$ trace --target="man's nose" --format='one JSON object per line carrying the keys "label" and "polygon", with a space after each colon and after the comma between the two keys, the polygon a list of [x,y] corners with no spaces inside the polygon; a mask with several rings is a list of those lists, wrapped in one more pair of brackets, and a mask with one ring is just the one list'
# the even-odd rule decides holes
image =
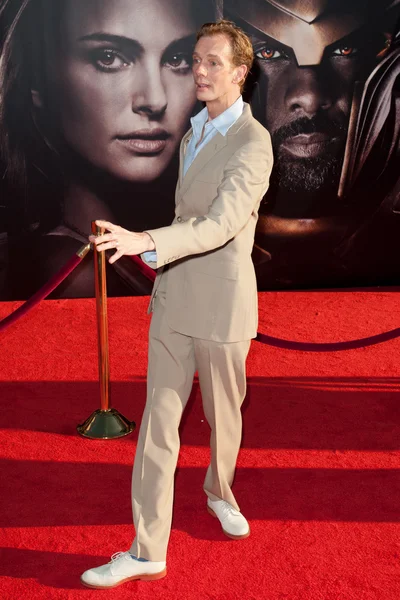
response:
{"label": "man's nose", "polygon": [[134,89],[132,97],[132,109],[135,113],[151,115],[155,117],[163,115],[166,110],[168,101],[164,82],[162,76],[162,67],[158,64],[144,66],[141,70],[141,72],[136,74],[134,84],[133,82]]}
{"label": "man's nose", "polygon": [[333,94],[328,90],[329,82],[321,77],[319,73],[318,68],[314,67],[307,68],[297,67],[293,77],[291,77],[285,100],[287,108],[292,112],[297,112],[299,116],[306,115],[311,117],[321,110],[327,110],[333,105]]}
{"label": "man's nose", "polygon": [[207,70],[204,64],[202,63],[194,63],[193,66],[193,71],[196,76],[201,76],[206,77],[207,75]]}

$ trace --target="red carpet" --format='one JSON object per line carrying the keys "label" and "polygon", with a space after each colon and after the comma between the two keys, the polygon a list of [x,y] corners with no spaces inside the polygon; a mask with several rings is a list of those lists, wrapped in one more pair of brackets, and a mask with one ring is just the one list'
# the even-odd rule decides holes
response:
{"label": "red carpet", "polygon": [[[80,587],[79,577],[82,570],[105,562],[113,552],[126,549],[131,541],[130,477],[137,433],[120,440],[99,442],[78,438],[75,427],[98,407],[97,354],[94,300],[46,301],[2,335],[1,388],[1,499],[0,600],[97,598],[173,600],[398,600],[400,593],[400,400],[400,339],[362,349],[326,354],[286,351],[253,342],[248,365],[249,390],[244,409],[244,435],[234,490],[245,515],[251,520],[252,536],[241,542],[231,541],[220,533],[217,522],[205,511],[205,498],[201,488],[208,459],[208,427],[204,420],[196,384],[182,427],[182,449],[176,481],[176,502],[166,578],[154,583],[134,582],[104,593]],[[345,340],[377,334],[400,326],[399,292],[379,291],[270,293],[260,294],[260,332],[287,339],[325,342]],[[144,402],[147,326],[146,297],[109,300],[110,344],[113,406],[139,424]],[[0,304],[0,319],[20,304]]]}

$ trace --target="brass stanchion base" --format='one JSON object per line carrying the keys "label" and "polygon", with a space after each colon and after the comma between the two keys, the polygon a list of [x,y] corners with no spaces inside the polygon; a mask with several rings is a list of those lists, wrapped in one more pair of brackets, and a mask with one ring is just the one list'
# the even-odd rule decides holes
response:
{"label": "brass stanchion base", "polygon": [[134,422],[129,421],[115,409],[112,408],[108,410],[97,410],[82,424],[77,427],[77,430],[79,434],[85,437],[93,439],[112,439],[122,437],[134,431],[136,426]]}

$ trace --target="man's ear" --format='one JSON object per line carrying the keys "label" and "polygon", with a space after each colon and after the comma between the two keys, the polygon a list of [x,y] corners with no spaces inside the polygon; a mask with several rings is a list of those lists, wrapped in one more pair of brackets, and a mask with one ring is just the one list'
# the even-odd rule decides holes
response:
{"label": "man's ear", "polygon": [[241,82],[245,79],[246,75],[248,70],[246,65],[241,65],[238,67],[236,67],[236,73],[234,78],[234,82],[239,84]]}
{"label": "man's ear", "polygon": [[41,95],[39,91],[37,90],[31,89],[32,102],[35,108],[41,108],[43,107],[43,103]]}

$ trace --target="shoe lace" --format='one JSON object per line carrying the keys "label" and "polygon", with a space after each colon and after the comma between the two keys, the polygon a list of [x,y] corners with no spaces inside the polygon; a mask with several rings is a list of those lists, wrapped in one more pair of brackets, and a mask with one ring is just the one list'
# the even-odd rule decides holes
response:
{"label": "shoe lace", "polygon": [[221,510],[223,517],[224,518],[233,515],[237,515],[237,512],[239,512],[227,502],[224,502],[221,506]]}
{"label": "shoe lace", "polygon": [[110,564],[114,562],[127,555],[129,553],[120,551],[115,553],[111,556],[111,559]]}

